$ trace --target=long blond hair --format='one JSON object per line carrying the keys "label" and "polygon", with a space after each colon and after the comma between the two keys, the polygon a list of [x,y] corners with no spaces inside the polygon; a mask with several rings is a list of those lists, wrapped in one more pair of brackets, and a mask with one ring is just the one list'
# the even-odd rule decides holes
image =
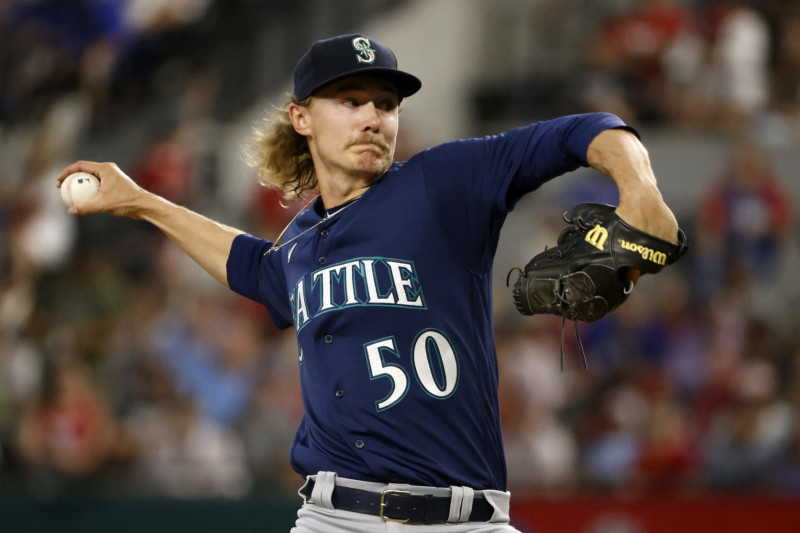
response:
{"label": "long blond hair", "polygon": [[292,96],[283,106],[275,108],[267,114],[261,128],[255,128],[249,143],[244,149],[244,156],[246,163],[257,171],[257,180],[264,185],[281,190],[283,198],[290,199],[298,198],[305,192],[317,187],[317,177],[306,137],[296,132],[289,118],[289,104],[293,103],[307,107],[311,101],[311,97],[301,101]]}

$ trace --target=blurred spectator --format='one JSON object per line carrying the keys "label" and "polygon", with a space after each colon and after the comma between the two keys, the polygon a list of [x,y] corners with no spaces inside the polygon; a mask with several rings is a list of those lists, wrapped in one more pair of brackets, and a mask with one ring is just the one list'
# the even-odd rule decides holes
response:
{"label": "blurred spectator", "polygon": [[781,251],[781,245],[789,235],[793,216],[791,198],[779,177],[775,175],[764,152],[750,138],[742,137],[731,146],[728,167],[709,184],[697,207],[697,222],[698,244],[696,248],[697,260],[701,262],[701,277],[698,287],[707,297],[720,289],[720,283],[741,269],[746,276],[769,283],[776,272]]}
{"label": "blurred spectator", "polygon": [[631,121],[644,122],[663,119],[664,96],[662,89],[665,81],[664,58],[678,38],[692,28],[692,13],[680,3],[673,0],[635,0],[632,6],[606,19],[598,37],[591,45],[591,65],[593,82],[587,95],[594,109],[610,110]]}
{"label": "blurred spectator", "polygon": [[767,4],[771,24],[773,49],[772,60],[771,93],[770,111],[759,126],[768,145],[783,148],[790,148],[797,145],[800,140],[800,6],[794,1],[774,1]]}
{"label": "blurred spectator", "polygon": [[797,405],[795,404],[793,412],[794,418],[791,430],[791,434],[784,450],[782,450],[780,457],[773,467],[772,475],[777,489],[783,494],[795,497],[800,495],[800,424],[797,419],[798,413]]}
{"label": "blurred spectator", "polygon": [[560,372],[558,364],[558,346],[543,325],[526,324],[515,333],[509,332],[505,339],[499,340],[498,352],[501,371],[500,396],[506,455],[508,464],[510,490],[529,490],[533,487],[543,491],[561,491],[574,488],[577,481],[576,469],[578,457],[578,445],[574,435],[556,415],[567,405],[568,383],[575,371]]}
{"label": "blurred spectator", "polygon": [[195,22],[201,19],[212,0],[129,0],[126,4],[125,18],[128,25],[139,33],[144,34],[157,33],[173,27]]}
{"label": "blurred spectator", "polygon": [[613,491],[620,491],[625,489],[631,481],[641,452],[641,444],[638,432],[648,413],[648,405],[640,393],[628,383],[621,383],[600,393],[597,405],[588,413],[579,429],[581,436],[581,466],[584,477],[583,481],[588,488]]}
{"label": "blurred spectator", "polygon": [[733,132],[764,111],[769,101],[769,70],[770,44],[769,28],[765,16],[752,7],[751,3],[744,0],[723,0],[714,12],[717,23],[712,29],[712,47],[710,53],[710,72],[712,77],[713,92],[708,102],[718,106],[720,120]]}
{"label": "blurred spectator", "polygon": [[776,364],[777,358],[782,350],[779,344],[771,340],[776,336],[773,330],[764,329],[759,323],[752,322],[745,328],[743,344],[743,356],[731,373],[730,386],[730,401],[713,415],[706,439],[707,481],[712,488],[750,490],[767,488],[772,481],[770,477],[793,435],[796,413],[793,407],[781,395],[782,390]]}
{"label": "blurred spectator", "polygon": [[120,433],[117,421],[112,416],[101,394],[93,384],[86,367],[77,361],[63,361],[55,364],[51,374],[47,374],[41,397],[22,414],[16,441],[18,453],[29,466],[34,476],[30,481],[45,484],[32,486],[34,492],[44,492],[68,490],[70,486],[63,483],[75,479],[88,479],[101,472],[102,468],[117,458],[121,450],[118,446]]}
{"label": "blurred spectator", "polygon": [[220,133],[220,126],[213,116],[213,105],[217,97],[220,81],[217,73],[212,69],[186,75],[180,82],[181,87],[175,98],[178,109],[174,112],[174,116],[164,120],[167,124],[141,152],[135,161],[132,176],[140,185],[176,203],[183,205],[201,205],[212,210],[221,192],[218,188],[217,152],[221,148],[216,142]]}
{"label": "blurred spectator", "polygon": [[700,16],[694,11],[685,21],[661,57],[661,67],[664,73],[663,88],[659,92],[663,99],[663,119],[664,123],[682,128],[714,128],[709,120],[708,83],[706,73],[709,51],[708,37]]}
{"label": "blurred spectator", "polygon": [[[598,37],[590,43],[589,84],[582,98],[592,109],[612,111],[627,119],[641,124],[649,122],[693,128],[734,131],[761,119],[770,106],[771,80],[771,33],[767,17],[748,0],[725,0],[695,4],[668,0],[635,0],[631,5],[619,10],[604,20]],[[784,37],[782,45],[790,51],[782,53],[783,86],[792,84],[792,39]],[[797,99],[796,87],[791,99]]]}
{"label": "blurred spectator", "polygon": [[706,482],[712,490],[758,491],[768,488],[771,475],[777,465],[783,444],[769,433],[769,406],[758,402],[743,400],[721,411],[710,430],[706,444]]}
{"label": "blurred spectator", "polygon": [[[101,46],[113,49],[124,39],[125,31],[122,22],[122,0],[43,0],[35,2],[12,1],[6,8],[0,21],[9,37],[1,57],[5,79],[15,82],[2,84],[0,95],[0,122],[14,123],[39,117],[46,112],[52,99],[78,88],[84,54]],[[92,74],[85,81],[90,85],[98,86],[99,79],[108,76],[95,74],[103,63],[92,64]]]}
{"label": "blurred spectator", "polygon": [[707,384],[708,374],[706,352],[708,345],[708,329],[706,322],[705,308],[697,306],[697,301],[686,275],[674,271],[666,272],[656,281],[649,279],[642,280],[642,286],[637,289],[640,293],[647,291],[648,296],[647,301],[653,312],[650,320],[643,325],[642,343],[647,359],[665,372],[679,399],[691,398]]}
{"label": "blurred spectator", "polygon": [[227,206],[223,201],[225,197],[218,166],[219,153],[223,147],[218,141],[223,133],[223,125],[213,116],[214,105],[218,98],[221,83],[220,76],[215,68],[209,68],[188,75],[178,98],[179,141],[188,153],[190,171],[193,191],[191,197],[193,204],[213,212],[222,206],[227,212]]}
{"label": "blurred spectator", "polygon": [[137,163],[132,174],[135,180],[143,187],[173,202],[183,205],[190,205],[193,195],[192,156],[188,147],[184,142],[181,127],[172,127],[156,139],[145,151]]}
{"label": "blurred spectator", "polygon": [[698,453],[694,450],[686,411],[680,406],[668,380],[656,375],[657,383],[647,391],[649,395],[649,414],[643,428],[642,444],[633,473],[632,485],[634,489],[657,494],[686,492],[695,484],[695,469],[699,460]]}
{"label": "blurred spectator", "polygon": [[122,17],[128,36],[113,69],[111,92],[113,98],[128,107],[139,107],[168,88],[172,77],[184,75],[189,70],[208,63],[211,41],[203,38],[201,26],[214,2],[210,0],[127,0]]}
{"label": "blurred spectator", "polygon": [[294,494],[297,489],[297,475],[286,460],[290,445],[304,412],[301,399],[295,339],[291,336],[277,335],[264,340],[264,357],[259,360],[259,379],[253,400],[246,414],[238,426],[248,453],[248,463],[260,490],[268,494]]}
{"label": "blurred spectator", "polygon": [[15,332],[0,328],[0,434],[6,426],[5,422],[9,422],[8,415],[18,416],[29,405],[35,401],[42,387],[42,379],[44,372],[44,360],[42,352],[36,344]]}
{"label": "blurred spectator", "polygon": [[598,322],[582,325],[587,346],[591,346],[592,372],[602,376],[613,375],[632,366],[637,368],[641,365],[658,367],[670,372],[671,377],[681,391],[689,391],[702,385],[705,375],[703,353],[706,347],[707,332],[698,323],[698,311],[694,306],[689,284],[677,271],[665,272],[656,281],[646,277],[628,299],[615,313]]}
{"label": "blurred spectator", "polygon": [[130,434],[135,436],[136,448],[129,489],[135,495],[180,498],[241,498],[248,494],[252,485],[252,478],[246,467],[245,450],[240,438],[233,432],[199,416],[195,405],[187,398],[179,396],[155,365],[150,367],[153,384],[158,386],[156,395],[151,397],[154,402],[139,407],[126,418],[125,425]]}
{"label": "blurred spectator", "polygon": [[257,324],[243,316],[231,316],[216,303],[212,305],[203,297],[190,298],[184,304],[186,311],[179,308],[162,316],[154,329],[153,348],[178,390],[196,403],[199,417],[227,427],[232,426],[242,417],[253,396],[258,377],[255,372],[257,359],[263,356]]}
{"label": "blurred spectator", "polygon": [[[662,361],[662,350],[667,347],[655,345],[651,336],[657,335],[657,317],[656,312],[661,304],[657,298],[652,300],[643,296],[644,290],[634,290],[625,303],[612,314],[596,322],[581,325],[584,332],[582,336],[586,346],[590,348],[589,352],[592,362],[590,369],[596,379],[612,379],[630,368],[637,369],[642,365],[648,363],[657,364]],[[656,347],[651,350],[652,344]]]}

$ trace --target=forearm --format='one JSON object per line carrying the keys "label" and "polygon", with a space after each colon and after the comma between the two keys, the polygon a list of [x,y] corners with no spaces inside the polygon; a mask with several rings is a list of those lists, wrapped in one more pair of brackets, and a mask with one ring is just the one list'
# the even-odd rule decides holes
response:
{"label": "forearm", "polygon": [[177,244],[195,261],[216,279],[227,286],[227,261],[234,238],[244,232],[216,222],[145,190],[134,182],[113,163],[99,163],[87,161],[79,161],[64,169],[58,179],[59,186],[69,174],[80,171],[94,174],[100,181],[100,188],[97,195],[70,207],[69,213],[75,215],[86,215],[100,212],[148,221],[160,229],[163,233]]}
{"label": "forearm", "polygon": [[620,129],[612,129],[601,132],[590,143],[587,153],[587,161],[595,169],[609,176],[615,183],[619,191],[620,202],[616,212],[622,219],[641,230],[666,240],[677,242],[678,223],[673,214],[664,202],[652,168],[647,150],[633,133]]}
{"label": "forearm", "polygon": [[149,194],[143,197],[136,217],[151,223],[157,227],[215,279],[227,286],[227,262],[233,240],[243,232],[232,227],[216,222],[190,210],[172,203],[160,197]]}

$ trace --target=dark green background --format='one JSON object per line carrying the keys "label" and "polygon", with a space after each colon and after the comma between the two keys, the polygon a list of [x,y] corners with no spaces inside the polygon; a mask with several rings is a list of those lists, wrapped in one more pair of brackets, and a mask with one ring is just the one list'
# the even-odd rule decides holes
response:
{"label": "dark green background", "polygon": [[163,532],[222,533],[255,533],[288,532],[294,524],[299,501],[273,501],[262,499],[251,499],[232,502],[226,501],[126,500],[63,499],[53,502],[39,502],[28,499],[4,499],[0,503],[0,533],[159,533]]}

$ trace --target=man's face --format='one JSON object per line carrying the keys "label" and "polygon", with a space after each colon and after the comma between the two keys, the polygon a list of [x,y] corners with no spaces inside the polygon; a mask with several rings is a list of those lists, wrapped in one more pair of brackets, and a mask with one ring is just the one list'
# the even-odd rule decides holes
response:
{"label": "man's face", "polygon": [[398,128],[399,108],[399,99],[396,88],[390,83],[374,76],[358,75],[335,82],[317,92],[306,110],[306,128],[299,132],[307,136],[311,152],[315,157],[318,177],[342,172],[350,176],[374,180],[387,171],[393,160]]}

